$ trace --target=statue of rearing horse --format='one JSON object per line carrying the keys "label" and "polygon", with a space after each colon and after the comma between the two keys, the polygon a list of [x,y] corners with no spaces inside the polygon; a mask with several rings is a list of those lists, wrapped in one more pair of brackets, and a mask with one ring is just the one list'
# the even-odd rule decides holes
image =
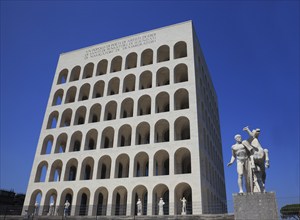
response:
{"label": "statue of rearing horse", "polygon": [[248,180],[247,182],[250,192],[265,192],[265,185],[266,175],[265,168],[269,168],[269,158],[268,151],[267,149],[263,149],[259,141],[258,142],[258,137],[260,133],[260,129],[255,129],[251,131],[250,130],[247,126],[242,129],[245,131],[249,134],[249,136],[248,140],[244,140],[242,143],[248,150],[250,153],[250,165],[251,169],[247,171],[248,173]]}

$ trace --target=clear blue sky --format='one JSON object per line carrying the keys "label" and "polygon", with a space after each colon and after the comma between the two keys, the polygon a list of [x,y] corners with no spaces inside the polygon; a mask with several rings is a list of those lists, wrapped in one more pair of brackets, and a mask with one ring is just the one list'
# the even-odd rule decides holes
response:
{"label": "clear blue sky", "polygon": [[142,1],[30,1],[1,1],[1,123],[0,188],[11,189],[25,194],[47,102],[58,59],[60,53],[100,43],[133,34],[189,20],[193,20],[218,96],[220,113],[227,196],[232,201],[231,193],[237,192],[236,167],[225,167],[231,156],[230,147],[234,143],[233,136],[237,133],[242,133],[243,137],[248,137],[241,131],[245,125],[262,130],[260,138],[262,145],[268,148],[270,152],[271,167],[267,172],[267,190],[276,192],[279,199],[287,203],[299,200],[299,62],[300,58],[299,53],[300,5],[299,1]]}

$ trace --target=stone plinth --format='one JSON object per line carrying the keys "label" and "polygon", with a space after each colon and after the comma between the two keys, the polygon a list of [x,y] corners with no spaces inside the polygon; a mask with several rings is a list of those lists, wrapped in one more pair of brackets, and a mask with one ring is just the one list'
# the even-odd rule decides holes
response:
{"label": "stone plinth", "polygon": [[241,220],[241,219],[245,220],[249,219],[254,220],[252,219],[269,220],[277,220],[279,219],[278,215],[277,204],[275,194],[274,192],[269,192],[267,193],[249,193],[233,194],[234,206],[234,215],[236,220]]}

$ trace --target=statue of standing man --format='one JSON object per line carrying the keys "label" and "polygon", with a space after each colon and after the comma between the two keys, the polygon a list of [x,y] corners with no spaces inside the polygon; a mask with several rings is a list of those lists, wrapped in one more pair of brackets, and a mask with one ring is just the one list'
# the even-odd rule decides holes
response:
{"label": "statue of standing man", "polygon": [[184,196],[182,199],[180,199],[182,203],[182,210],[181,215],[186,215],[186,205],[187,201]]}
{"label": "statue of standing man", "polygon": [[39,209],[39,205],[38,201],[36,201],[34,207],[34,215],[38,215]]}
{"label": "statue of standing man", "polygon": [[238,181],[239,193],[243,193],[243,177],[245,180],[245,186],[248,193],[250,190],[249,184],[247,184],[248,175],[249,165],[249,161],[250,153],[248,149],[242,144],[242,138],[240,134],[236,134],[234,138],[236,142],[231,148],[232,152],[231,160],[230,161],[227,165],[228,166],[232,165],[235,160],[236,160],[237,165]]}
{"label": "statue of standing man", "polygon": [[160,200],[158,204],[159,208],[158,216],[159,215],[164,215],[163,208],[163,207],[165,203],[161,197]]}
{"label": "statue of standing man", "polygon": [[137,214],[138,216],[142,215],[142,203],[140,199],[140,197],[137,202]]}
{"label": "statue of standing man", "polygon": [[68,200],[67,199],[64,205],[64,215],[65,217],[69,215],[69,210],[70,204]]}

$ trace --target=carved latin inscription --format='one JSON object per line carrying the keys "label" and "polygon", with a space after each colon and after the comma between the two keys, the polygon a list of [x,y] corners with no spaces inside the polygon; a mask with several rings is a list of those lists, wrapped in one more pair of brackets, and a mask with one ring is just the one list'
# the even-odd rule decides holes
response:
{"label": "carved latin inscription", "polygon": [[86,59],[95,57],[109,54],[122,51],[128,49],[138,47],[144,45],[150,44],[156,42],[156,33],[151,33],[149,34],[137,36],[126,40],[121,40],[113,43],[107,44],[101,45],[103,46],[96,47],[86,50],[84,57]]}

